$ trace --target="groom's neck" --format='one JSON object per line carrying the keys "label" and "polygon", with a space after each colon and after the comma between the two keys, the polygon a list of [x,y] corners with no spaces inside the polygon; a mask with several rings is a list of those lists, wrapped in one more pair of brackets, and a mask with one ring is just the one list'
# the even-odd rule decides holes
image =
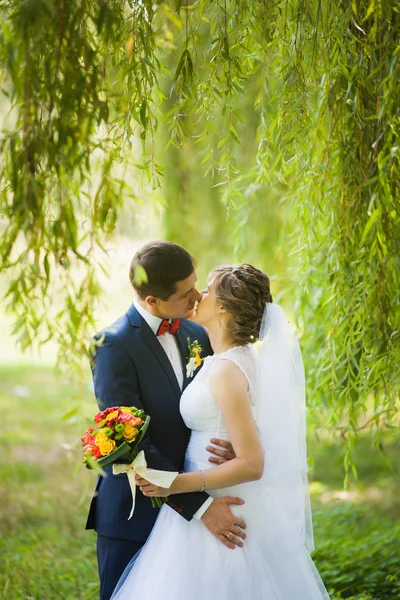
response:
{"label": "groom's neck", "polygon": [[161,313],[157,305],[152,305],[136,296],[136,302],[144,309],[149,313],[154,316],[163,319],[169,319],[169,317]]}
{"label": "groom's neck", "polygon": [[137,296],[136,301],[143,309],[144,309],[149,313],[154,316],[161,318],[163,318],[159,313],[157,307],[153,307],[153,306],[146,302],[146,300],[143,300],[138,297]]}

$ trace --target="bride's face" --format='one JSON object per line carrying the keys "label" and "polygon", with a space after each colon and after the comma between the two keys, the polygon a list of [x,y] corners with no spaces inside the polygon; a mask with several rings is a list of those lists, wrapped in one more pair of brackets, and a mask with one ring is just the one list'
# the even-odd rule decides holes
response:
{"label": "bride's face", "polygon": [[213,279],[209,279],[208,282],[207,288],[201,292],[202,298],[199,302],[193,319],[198,323],[208,328],[212,322],[220,322],[221,318],[221,312],[224,312],[221,304],[216,295]]}

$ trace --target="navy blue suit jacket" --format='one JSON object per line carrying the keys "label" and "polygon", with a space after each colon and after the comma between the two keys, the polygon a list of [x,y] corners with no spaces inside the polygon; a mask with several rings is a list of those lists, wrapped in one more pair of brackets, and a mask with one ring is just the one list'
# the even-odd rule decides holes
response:
{"label": "navy blue suit jacket", "polygon": [[[184,457],[190,434],[181,417],[179,407],[181,391],[171,364],[154,333],[132,304],[128,311],[111,326],[96,337],[104,337],[102,344],[96,348],[92,370],[96,398],[100,410],[117,405],[134,406],[141,408],[152,417],[147,434],[140,447],[145,453],[148,466],[152,468],[173,471],[183,471]],[[159,511],[151,506],[151,500],[137,490],[135,509],[132,518],[128,520],[132,502],[131,493],[126,474],[112,475],[112,467],[107,467],[107,476],[98,478],[95,494],[92,500],[86,527],[104,536],[145,542],[154,524]],[[212,353],[207,334],[201,326],[186,320],[182,320],[176,337],[184,368],[189,354],[187,340],[197,340],[203,348],[202,358]],[[209,496],[204,492],[170,496],[168,504],[189,521]],[[184,373],[183,389],[190,382]]]}

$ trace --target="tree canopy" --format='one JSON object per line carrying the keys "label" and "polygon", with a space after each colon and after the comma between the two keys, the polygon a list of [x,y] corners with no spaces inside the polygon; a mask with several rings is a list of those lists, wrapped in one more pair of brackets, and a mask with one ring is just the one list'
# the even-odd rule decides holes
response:
{"label": "tree canopy", "polygon": [[[288,272],[279,296],[293,306],[307,363],[310,407],[327,412],[329,426],[349,441],[349,452],[358,427],[370,427],[373,431],[397,425],[399,374],[400,302],[399,138],[400,134],[399,4],[390,0],[294,0],[270,1],[223,0],[199,1],[13,0],[0,3],[2,14],[0,53],[3,103],[10,111],[0,142],[1,213],[3,217],[1,270],[11,272],[7,299],[16,316],[15,330],[24,346],[54,338],[61,342],[60,359],[86,353],[86,336],[93,324],[93,309],[100,295],[94,252],[114,230],[124,202],[137,202],[126,173],[142,172],[153,187],[163,185],[167,200],[166,231],[169,238],[207,256],[222,254],[270,268],[272,260]],[[61,289],[66,303],[59,315],[52,312],[52,295]],[[70,270],[79,265],[78,283]],[[200,226],[209,222],[212,236]],[[140,140],[142,153],[136,151],[135,140]]]}

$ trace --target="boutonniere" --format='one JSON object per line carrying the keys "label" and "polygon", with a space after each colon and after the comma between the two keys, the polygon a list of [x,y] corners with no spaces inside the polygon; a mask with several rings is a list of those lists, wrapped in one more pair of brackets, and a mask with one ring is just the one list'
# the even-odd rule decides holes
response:
{"label": "boutonniere", "polygon": [[186,366],[186,376],[189,378],[193,377],[194,372],[201,364],[204,359],[200,356],[203,349],[199,344],[197,340],[192,343],[190,342],[190,338],[187,338],[189,353],[188,362]]}

